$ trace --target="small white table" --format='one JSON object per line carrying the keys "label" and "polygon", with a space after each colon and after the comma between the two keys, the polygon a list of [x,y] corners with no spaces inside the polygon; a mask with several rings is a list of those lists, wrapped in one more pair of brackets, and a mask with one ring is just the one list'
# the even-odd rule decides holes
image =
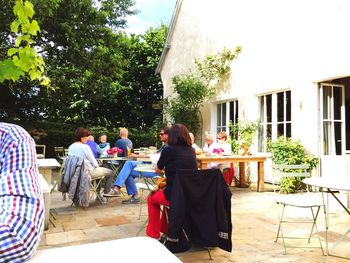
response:
{"label": "small white table", "polygon": [[[319,177],[313,177],[311,178],[307,178],[303,180],[304,184],[312,186],[321,188],[321,190],[325,189],[326,194],[327,193],[326,221],[326,247],[327,255],[335,256],[344,258],[348,258],[330,253],[328,246],[328,241],[329,219],[329,205],[328,207],[329,202],[328,197],[330,193],[350,216],[350,211],[348,207],[335,195],[334,191],[345,191],[350,192],[350,177],[340,177],[335,178]],[[335,248],[339,243],[343,241],[346,236],[350,233],[350,227],[342,236],[338,238],[332,247],[331,250]],[[322,198],[324,204],[325,206],[324,198]]]}
{"label": "small white table", "polygon": [[132,237],[134,238],[129,238],[85,244],[81,245],[39,250],[35,253],[34,257],[27,262],[36,263],[59,262],[107,262],[114,258],[118,262],[158,262],[175,263],[182,262],[157,240],[147,237]]}
{"label": "small white table", "polygon": [[54,169],[61,167],[61,165],[56,159],[52,158],[49,158],[45,159],[37,159],[38,167],[39,171],[50,185],[51,185],[52,171]]}

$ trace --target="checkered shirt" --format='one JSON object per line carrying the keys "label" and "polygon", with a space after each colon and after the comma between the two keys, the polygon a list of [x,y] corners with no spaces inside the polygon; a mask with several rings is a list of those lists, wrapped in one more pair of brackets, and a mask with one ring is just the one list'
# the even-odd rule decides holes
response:
{"label": "checkered shirt", "polygon": [[16,125],[0,122],[0,262],[23,262],[32,257],[39,243],[41,234],[43,230],[43,224],[44,210],[42,194],[39,186],[37,165],[35,147],[34,141],[24,129]]}

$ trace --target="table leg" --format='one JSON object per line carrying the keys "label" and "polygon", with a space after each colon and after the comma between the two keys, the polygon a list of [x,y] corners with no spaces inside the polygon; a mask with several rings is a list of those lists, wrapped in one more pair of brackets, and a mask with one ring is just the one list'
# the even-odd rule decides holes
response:
{"label": "table leg", "polygon": [[262,192],[264,189],[264,162],[258,162],[258,173],[257,188],[257,192]]}
{"label": "table leg", "polygon": [[239,177],[240,187],[246,187],[246,183],[245,176],[246,178],[245,171],[245,162],[239,162]]}

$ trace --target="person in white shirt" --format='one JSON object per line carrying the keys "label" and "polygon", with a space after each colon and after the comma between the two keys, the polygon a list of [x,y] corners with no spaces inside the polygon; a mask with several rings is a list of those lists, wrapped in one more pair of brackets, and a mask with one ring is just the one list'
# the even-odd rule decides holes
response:
{"label": "person in white shirt", "polygon": [[207,134],[206,137],[206,142],[203,148],[203,152],[205,153],[209,153],[212,154],[214,149],[215,147],[216,149],[216,144],[213,139],[213,136],[211,134]]}
{"label": "person in white shirt", "polygon": [[227,136],[226,132],[222,131],[217,134],[217,139],[218,141],[216,146],[215,147],[223,150],[222,155],[231,155],[232,153],[231,149],[231,145],[227,140]]}

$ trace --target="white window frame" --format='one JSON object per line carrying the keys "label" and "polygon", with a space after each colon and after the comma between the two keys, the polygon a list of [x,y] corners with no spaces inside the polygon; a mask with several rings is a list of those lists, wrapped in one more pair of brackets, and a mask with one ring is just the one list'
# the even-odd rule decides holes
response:
{"label": "white window frame", "polygon": [[[287,92],[290,92],[290,98],[292,101],[292,94],[290,90],[281,90],[283,91],[278,91],[271,93],[260,95],[258,96],[259,100],[260,121],[259,136],[259,141],[258,150],[266,153],[267,143],[267,138],[271,138],[272,141],[276,140],[278,136],[278,125],[283,123],[284,127],[284,136],[287,137],[287,124],[290,124],[290,138],[292,135],[292,115],[289,121],[286,120],[287,115],[286,100],[287,96]],[[278,121],[278,112],[277,114],[278,106],[278,101],[277,94],[282,93],[284,97],[283,114],[283,121]],[[267,122],[267,96],[271,96],[271,121]],[[271,125],[271,137],[268,137],[267,130],[268,125]],[[290,108],[290,114],[292,114],[291,101],[289,102]]]}
{"label": "white window frame", "polygon": [[[235,120],[234,116],[238,115],[237,116],[237,120],[238,120],[239,112],[238,114],[239,107],[239,103],[238,99],[228,101],[215,104],[216,108],[215,107],[216,115],[216,124],[215,128],[216,132],[217,133],[221,131],[225,131],[228,135],[229,133],[229,124],[230,120],[232,120],[233,124],[235,124]],[[224,106],[226,110],[225,119],[225,125],[223,125],[221,121],[223,116],[222,115],[222,109]],[[232,118],[231,118],[230,113],[230,103],[233,102],[233,114]],[[218,119],[218,106],[221,106],[221,113]],[[238,110],[235,109],[238,108]]]}
{"label": "white window frame", "polygon": [[[345,89],[344,85],[336,84],[324,83],[320,83],[320,90],[319,94],[320,98],[320,129],[321,133],[320,146],[320,151],[321,155],[326,156],[333,155],[337,155],[336,153],[335,128],[335,123],[339,123],[341,127],[341,150],[340,148],[341,154],[339,155],[343,155],[346,153],[345,134]],[[336,87],[341,89],[340,120],[334,120],[334,88]],[[330,95],[327,102],[327,118],[324,118],[324,92],[323,92],[325,88],[330,89]],[[327,130],[328,136],[325,135],[324,125],[327,121],[330,125]],[[326,148],[325,141],[325,137],[329,137]]]}

